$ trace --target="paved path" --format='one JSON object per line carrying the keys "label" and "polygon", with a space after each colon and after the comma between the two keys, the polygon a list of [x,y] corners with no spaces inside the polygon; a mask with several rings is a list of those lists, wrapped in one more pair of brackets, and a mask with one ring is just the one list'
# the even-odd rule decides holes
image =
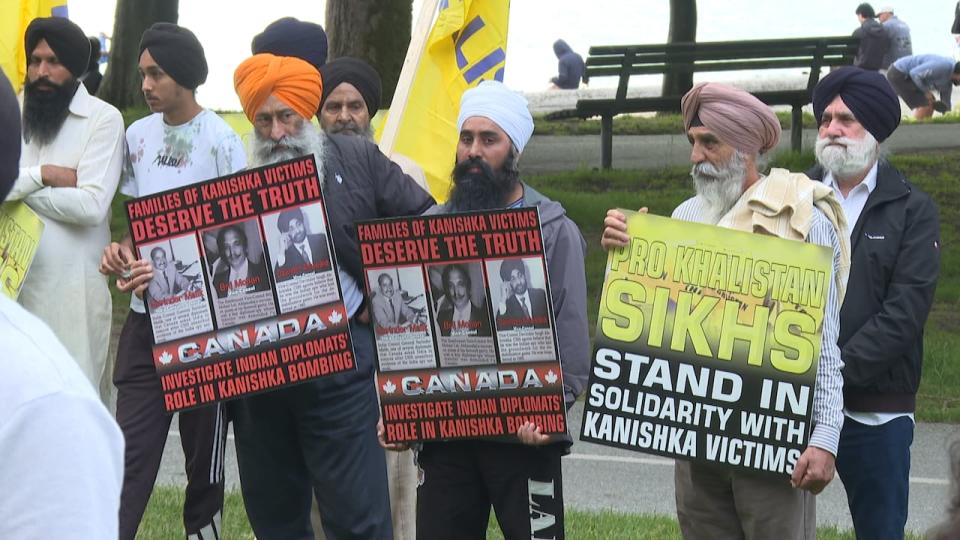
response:
{"label": "paved path", "polygon": [[[600,135],[582,135],[578,136],[534,136],[525,149],[520,162],[521,170],[527,174],[573,170],[579,168],[598,168],[600,163]],[[684,134],[643,136],[631,135],[613,136],[613,167],[626,169],[655,168],[689,164],[690,145]],[[892,153],[957,147],[960,142],[960,123],[948,124],[903,125],[881,146]],[[803,149],[812,149],[816,136],[816,130],[805,130],[803,136]],[[777,151],[789,149],[789,133],[784,133]]]}
{"label": "paved path", "polygon": [[[587,443],[578,442],[574,445],[572,454],[563,459],[565,504],[570,508],[589,510],[611,509],[626,513],[649,513],[675,516],[672,461],[649,455]],[[950,441],[960,437],[960,426],[944,424],[920,424],[917,428],[913,445],[908,530],[921,533],[940,521],[948,498],[947,447]],[[835,525],[844,529],[852,528],[842,484],[837,479],[817,498],[818,525]],[[169,485],[186,485],[179,436],[174,423],[167,441],[158,482]],[[233,440],[231,432],[226,463],[227,489],[240,490]],[[579,402],[570,413],[569,425],[579,433],[582,407]]]}

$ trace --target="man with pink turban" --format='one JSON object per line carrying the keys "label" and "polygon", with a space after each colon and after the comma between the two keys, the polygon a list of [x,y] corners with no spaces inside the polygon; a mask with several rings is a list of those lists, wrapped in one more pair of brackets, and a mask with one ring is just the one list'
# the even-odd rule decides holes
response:
{"label": "man with pink turban", "polygon": [[259,166],[309,154],[315,157],[329,220],[329,237],[332,241],[358,369],[238,400],[232,406],[241,488],[249,520],[256,536],[262,540],[312,540],[314,536],[310,520],[311,492],[316,497],[327,539],[393,539],[384,454],[378,444],[376,426],[380,411],[373,379],[374,346],[362,288],[363,278],[354,222],[362,220],[420,214],[435,203],[433,199],[365,138],[325,133],[310,122],[320,103],[323,85],[319,71],[305,60],[262,53],[245,60],[235,71],[235,87],[245,113],[254,126],[250,163]]}
{"label": "man with pink turban", "polygon": [[[812,540],[816,533],[814,494],[821,492],[833,478],[840,431],[843,424],[842,366],[837,340],[839,330],[838,317],[849,264],[844,216],[830,189],[801,175],[780,168],[761,173],[767,153],[778,145],[781,129],[777,118],[767,106],[747,92],[723,84],[700,83],[684,96],[681,103],[686,132],[691,144],[692,175],[696,194],[674,210],[672,218],[819,244],[833,249],[834,266],[824,316],[812,417],[813,425],[805,451],[797,457],[787,459],[793,469],[790,480],[718,464],[677,460],[675,470],[676,505],[683,538]],[[625,216],[615,209],[608,212],[601,244],[608,249],[628,244]]]}

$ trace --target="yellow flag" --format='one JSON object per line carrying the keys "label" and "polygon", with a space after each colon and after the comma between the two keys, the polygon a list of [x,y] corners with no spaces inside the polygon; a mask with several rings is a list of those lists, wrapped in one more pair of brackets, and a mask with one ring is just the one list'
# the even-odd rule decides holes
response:
{"label": "yellow flag", "polygon": [[41,17],[58,16],[67,17],[67,0],[5,0],[0,3],[0,66],[15,89],[18,93],[26,75],[26,65],[24,47],[24,34],[28,25],[34,18]]}
{"label": "yellow flag", "polygon": [[[399,88],[390,110],[399,112],[399,118],[388,118],[384,130],[383,150],[387,155],[402,154],[414,160],[424,169],[432,195],[439,201],[445,201],[448,195],[458,136],[456,124],[461,94],[484,80],[496,79],[502,81],[506,58],[509,0],[441,0],[439,4],[439,11],[425,44],[418,63],[411,63],[409,55],[404,70],[417,66],[407,94]],[[415,34],[411,43],[412,48],[419,38]],[[400,81],[409,80],[402,73]],[[407,95],[405,103],[397,101]]]}

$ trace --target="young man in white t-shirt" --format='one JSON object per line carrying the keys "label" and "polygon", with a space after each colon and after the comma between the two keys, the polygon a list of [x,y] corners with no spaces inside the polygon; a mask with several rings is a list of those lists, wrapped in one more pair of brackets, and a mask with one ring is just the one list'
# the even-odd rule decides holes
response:
{"label": "young man in white t-shirt", "polygon": [[[143,79],[142,92],[153,114],[132,124],[126,132],[128,156],[121,192],[132,197],[140,197],[232,173],[246,167],[245,151],[237,134],[216,114],[201,107],[195,99],[195,89],[206,80],[207,68],[201,44],[189,30],[169,23],[157,23],[144,33],[140,46],[139,70]],[[124,292],[133,292],[130,311],[119,340],[114,382],[118,390],[117,418],[126,439],[125,469],[120,511],[120,540],[133,540],[155,482],[171,419],[165,412],[160,382],[152,358],[153,332],[141,298],[146,281],[122,277],[135,263],[131,240],[128,235],[119,243],[113,242],[104,250],[100,271],[118,276],[117,286]],[[227,424],[222,405],[218,404],[182,412],[179,418],[181,441],[186,460],[187,483],[184,510],[184,522],[188,539],[221,538],[220,524],[223,501],[223,461]],[[149,282],[152,272],[142,277]],[[177,264],[172,253],[170,264]]]}

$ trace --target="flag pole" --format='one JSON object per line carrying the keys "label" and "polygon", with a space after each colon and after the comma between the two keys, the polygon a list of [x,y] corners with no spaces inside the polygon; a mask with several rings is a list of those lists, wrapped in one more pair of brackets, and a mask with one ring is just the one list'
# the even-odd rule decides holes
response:
{"label": "flag pole", "polygon": [[425,50],[437,8],[439,0],[426,0],[422,7],[415,26],[394,95],[391,104],[388,117],[385,124],[379,145],[380,150],[388,157],[392,155],[397,133],[405,110],[411,88]]}

